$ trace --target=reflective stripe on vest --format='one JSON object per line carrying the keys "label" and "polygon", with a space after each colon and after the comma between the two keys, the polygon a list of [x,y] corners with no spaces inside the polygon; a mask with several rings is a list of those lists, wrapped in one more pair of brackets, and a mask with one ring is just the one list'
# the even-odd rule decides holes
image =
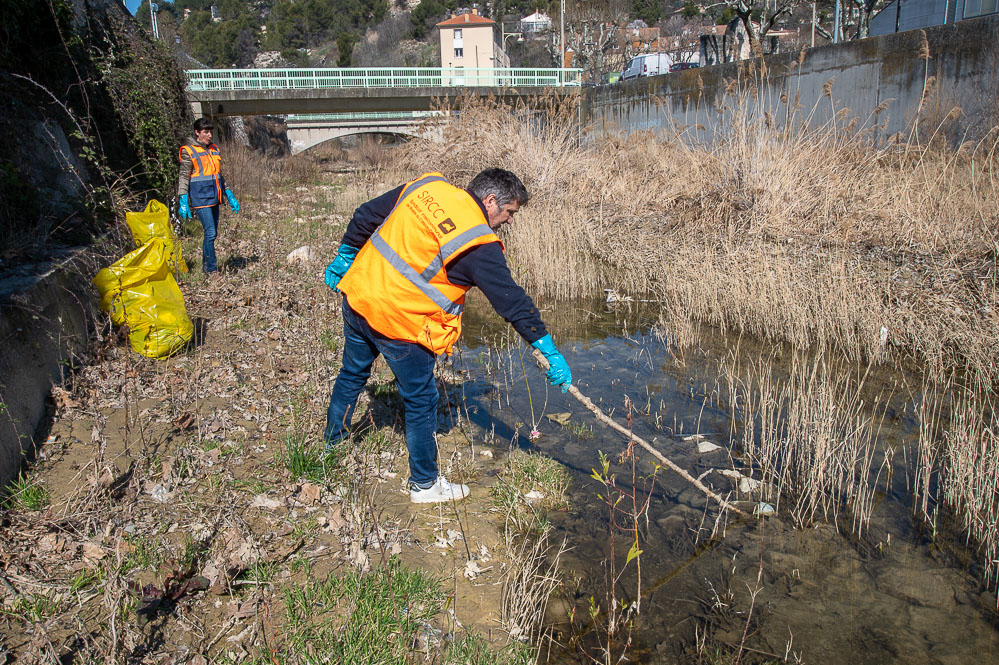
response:
{"label": "reflective stripe on vest", "polygon": [[463,310],[463,306],[452,301],[439,290],[428,282],[422,275],[418,273],[392,249],[376,231],[370,238],[372,244],[389,264],[444,311],[453,315],[460,315]]}
{"label": "reflective stripe on vest", "polygon": [[207,148],[199,144],[190,144],[182,147],[181,152],[187,151],[192,159],[192,163],[195,167],[191,177],[192,181],[196,178],[200,179],[209,178],[216,176],[220,173],[220,153],[217,146],[213,143],[208,146]]}

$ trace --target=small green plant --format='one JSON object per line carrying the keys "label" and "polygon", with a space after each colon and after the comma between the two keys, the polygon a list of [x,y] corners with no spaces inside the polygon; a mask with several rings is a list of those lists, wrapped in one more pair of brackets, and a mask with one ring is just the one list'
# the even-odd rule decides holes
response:
{"label": "small green plant", "polygon": [[592,425],[588,425],[584,423],[571,423],[565,425],[564,429],[569,433],[572,438],[582,441],[588,440],[593,438],[593,430]]}
{"label": "small green plant", "polygon": [[84,569],[78,572],[70,582],[70,591],[73,595],[93,587],[103,580],[103,575],[101,570],[95,568],[93,569]]}
{"label": "small green plant", "polygon": [[276,562],[270,561],[256,561],[242,574],[241,579],[263,585],[269,583],[274,577],[277,572],[278,567]]}
{"label": "small green plant", "polygon": [[331,352],[335,352],[339,347],[339,335],[332,330],[328,329],[322,332],[320,336],[320,341],[323,347],[324,348]]}
{"label": "small green plant", "polygon": [[312,569],[311,560],[308,555],[300,554],[291,561],[290,572],[293,574],[300,572],[304,573],[306,577],[309,577]]}
{"label": "small green plant", "polygon": [[208,548],[206,543],[201,542],[189,535],[185,535],[183,549],[178,561],[178,566],[180,570],[186,572],[193,571],[207,552]]}
{"label": "small green plant", "polygon": [[16,597],[8,607],[0,606],[0,615],[27,622],[37,623],[45,621],[59,609],[59,603],[55,598],[43,593],[37,594],[24,594]]}
{"label": "small green plant", "polygon": [[306,479],[319,482],[325,482],[326,478],[325,468],[322,451],[308,442],[304,437],[289,433],[285,440],[285,450],[280,455],[280,462],[295,479]]}
{"label": "small green plant", "polygon": [[498,506],[508,510],[528,501],[550,509],[563,509],[569,506],[568,494],[570,479],[567,469],[555,460],[540,454],[514,449],[507,458],[505,467],[501,475],[504,481],[496,486],[493,491],[494,500]]}
{"label": "small green plant", "polygon": [[[648,477],[639,477],[634,442],[630,442],[628,447],[616,460],[630,472],[630,481],[624,488],[617,484],[617,474],[611,470],[611,460],[605,453],[599,452],[600,467],[592,470],[591,476],[602,488],[596,495],[607,507],[608,537],[609,549],[605,563],[608,577],[603,597],[603,608],[598,600],[590,595],[586,609],[589,627],[581,630],[575,607],[570,608],[570,625],[573,633],[572,644],[587,661],[597,663],[627,661],[636,617],[640,613],[642,592],[642,549],[640,549],[641,523],[647,516],[658,467]],[[625,572],[630,567],[634,568],[636,586],[631,596],[635,600],[629,601],[620,597],[619,585]],[[616,542],[623,533],[631,542],[627,553],[622,556],[616,550]]]}
{"label": "small green plant", "polygon": [[296,521],[292,535],[293,538],[308,538],[316,534],[319,530],[320,526],[316,518],[311,516],[306,519]]}
{"label": "small green plant", "polygon": [[131,571],[137,569],[141,570],[153,568],[159,566],[163,559],[162,553],[156,551],[152,543],[144,539],[136,538],[130,538],[125,541],[127,545],[128,552],[122,562],[120,574],[126,574]]}
{"label": "small green plant", "polygon": [[16,480],[12,481],[7,490],[3,503],[5,507],[11,510],[33,511],[43,509],[48,504],[48,494],[44,487],[25,476],[21,473]]}

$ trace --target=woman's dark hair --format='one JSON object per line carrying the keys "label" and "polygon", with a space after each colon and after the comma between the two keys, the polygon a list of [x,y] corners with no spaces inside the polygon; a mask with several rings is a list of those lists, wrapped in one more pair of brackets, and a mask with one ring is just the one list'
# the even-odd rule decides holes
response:
{"label": "woman's dark hair", "polygon": [[194,121],[193,128],[195,132],[205,130],[213,130],[214,128],[212,121],[208,118],[202,117]]}
{"label": "woman's dark hair", "polygon": [[495,195],[497,204],[501,207],[516,201],[522,206],[527,204],[529,195],[524,185],[517,175],[509,171],[498,168],[491,168],[482,171],[472,179],[467,188],[482,201],[491,194]]}

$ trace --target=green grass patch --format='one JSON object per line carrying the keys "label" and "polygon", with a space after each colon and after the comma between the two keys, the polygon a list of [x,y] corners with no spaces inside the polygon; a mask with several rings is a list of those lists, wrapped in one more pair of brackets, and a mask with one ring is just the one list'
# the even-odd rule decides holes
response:
{"label": "green grass patch", "polygon": [[326,482],[326,467],[324,463],[324,453],[321,447],[309,443],[303,436],[290,433],[285,437],[285,450],[279,454],[279,461],[295,479],[304,479],[316,482]]}
{"label": "green grass patch", "polygon": [[283,589],[284,629],[268,653],[257,653],[240,663],[289,665],[328,663],[348,663],[386,665],[418,661],[460,665],[528,665],[534,662],[533,649],[520,643],[498,649],[478,635],[464,634],[456,638],[446,633],[449,599],[441,580],[424,571],[407,569],[394,557],[387,566],[365,574],[354,571],[327,576]]}
{"label": "green grass patch", "polygon": [[29,623],[40,623],[46,621],[59,610],[59,604],[56,599],[44,593],[33,594],[29,593],[17,596],[8,606],[0,606],[0,616]]}
{"label": "green grass patch", "polygon": [[241,574],[240,579],[262,585],[271,582],[278,571],[277,563],[272,561],[259,561],[254,563]]}
{"label": "green grass patch", "polygon": [[340,347],[339,334],[331,329],[326,329],[320,335],[320,340],[322,347],[333,353]]}
{"label": "green grass patch", "polygon": [[163,552],[156,549],[150,541],[140,538],[129,538],[125,541],[128,545],[130,549],[122,561],[120,573],[124,575],[135,569],[143,570],[157,568],[164,560]]}
{"label": "green grass patch", "polygon": [[251,494],[259,494],[267,492],[272,486],[258,478],[234,478],[229,482],[230,488],[234,491],[245,491]]}
{"label": "green grass patch", "polygon": [[[506,512],[518,509],[523,504],[527,503],[549,509],[563,509],[569,506],[568,494],[570,479],[567,469],[555,460],[540,454],[515,449],[506,458],[504,467],[500,475],[501,482],[494,486],[492,493],[494,504]],[[532,493],[536,493],[534,498],[528,498]]]}
{"label": "green grass patch", "polygon": [[397,663],[405,661],[421,631],[432,631],[429,622],[444,611],[447,597],[438,579],[422,571],[407,570],[394,558],[387,568],[377,570],[367,575],[352,571],[341,577],[333,575],[285,590],[286,638],[284,653],[289,659],[310,653],[321,654],[326,662],[357,663]]}
{"label": "green grass patch", "polygon": [[103,581],[103,575],[101,570],[96,569],[86,569],[79,571],[70,582],[70,592],[74,594],[90,589]]}
{"label": "green grass patch", "polygon": [[43,486],[20,473],[17,479],[11,482],[6,491],[3,501],[3,506],[9,510],[34,511],[44,508],[48,503],[48,494]]}

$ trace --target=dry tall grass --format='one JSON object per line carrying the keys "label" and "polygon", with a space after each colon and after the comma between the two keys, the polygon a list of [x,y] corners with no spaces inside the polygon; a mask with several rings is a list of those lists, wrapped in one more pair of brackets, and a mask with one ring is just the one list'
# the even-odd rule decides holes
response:
{"label": "dry tall grass", "polygon": [[953,517],[966,535],[968,544],[977,550],[985,582],[999,585],[999,429],[994,392],[960,386],[952,379],[934,377],[925,380],[919,414],[921,426],[918,447],[915,491],[916,509],[922,519],[936,530],[941,509]]}
{"label": "dry tall grass", "polygon": [[839,524],[842,510],[850,516],[850,524],[839,525],[862,537],[870,520],[880,470],[874,468],[880,420],[869,413],[862,397],[863,379],[857,380],[834,360],[819,353],[810,359],[800,354],[792,354],[785,378],[777,375],[774,358],[760,358],[746,367],[738,367],[733,356],[721,364],[721,381],[726,384],[733,421],[742,423],[739,444],[746,463],[761,476],[763,498],[789,513],[797,525],[805,527],[820,519]]}
{"label": "dry tall grass", "polygon": [[965,363],[987,383],[994,381],[999,337],[995,282],[995,257],[999,242],[998,131],[975,145],[923,147],[915,144],[874,146],[842,118],[810,130],[791,120],[778,128],[770,117],[799,112],[786,106],[760,118],[750,113],[747,92],[735,90],[722,100],[730,126],[713,128],[717,138],[709,146],[682,132],[669,136],[642,133],[580,145],[572,105],[550,101],[542,112],[503,109],[492,103],[470,102],[439,131],[405,147],[392,169],[399,181],[425,170],[437,170],[461,184],[485,166],[498,165],[521,174],[533,198],[506,235],[514,269],[529,291],[557,299],[597,293],[610,286],[656,296],[673,319],[697,320],[802,346],[834,348],[852,358],[878,359],[911,353],[939,369]]}
{"label": "dry tall grass", "polygon": [[[956,145],[939,137],[951,136],[956,110],[943,108],[931,80],[925,80],[924,102],[908,136],[877,142],[879,108],[870,118],[852,122],[848,109],[821,109],[830,121],[811,125],[817,110],[798,108],[796,100],[779,99],[760,110],[760,89],[732,84],[717,106],[719,122],[707,132],[696,128],[581,142],[573,105],[549,100],[539,113],[466,100],[461,112],[402,149],[385,180],[401,182],[427,170],[440,170],[456,183],[465,183],[482,168],[498,165],[522,175],[533,199],[504,237],[516,276],[534,294],[555,299],[598,294],[607,287],[660,300],[664,319],[683,331],[700,322],[813,351],[821,357],[923,367],[929,376],[948,376],[959,369],[972,393],[993,390],[999,378],[999,321],[997,293],[999,234],[999,128],[978,133],[983,139]],[[838,384],[824,365],[800,365],[779,383],[759,369],[741,388],[757,407],[752,416],[770,433],[745,445],[756,463],[772,477],[774,489],[793,495],[795,517],[802,523],[820,514],[835,520],[841,507],[850,506],[860,533],[870,511],[873,422],[861,416],[857,386]],[[982,552],[988,574],[995,577],[997,497],[992,460],[995,454],[993,407],[969,399],[951,400],[954,422],[941,430],[942,416],[927,407],[917,461],[922,513],[932,518],[938,505],[948,505]],[[832,81],[822,102],[832,104]],[[939,486],[941,494],[930,498],[928,488]]]}

